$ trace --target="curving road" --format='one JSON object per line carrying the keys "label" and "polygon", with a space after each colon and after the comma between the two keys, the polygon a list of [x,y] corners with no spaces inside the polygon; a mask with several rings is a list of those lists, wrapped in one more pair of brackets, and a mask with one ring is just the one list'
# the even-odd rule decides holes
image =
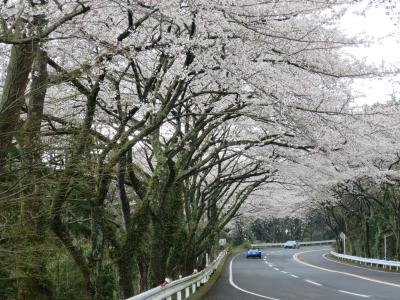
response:
{"label": "curving road", "polygon": [[289,300],[293,299],[302,300],[312,299],[321,300],[331,300],[342,299],[346,300],[369,299],[400,300],[400,274],[367,269],[361,267],[349,265],[330,260],[326,255],[331,250],[327,247],[305,247],[295,250],[274,248],[263,250],[263,259],[246,259],[242,253],[231,256],[225,265],[221,277],[209,293],[208,300],[240,300],[244,299],[255,300],[265,299],[276,300]]}

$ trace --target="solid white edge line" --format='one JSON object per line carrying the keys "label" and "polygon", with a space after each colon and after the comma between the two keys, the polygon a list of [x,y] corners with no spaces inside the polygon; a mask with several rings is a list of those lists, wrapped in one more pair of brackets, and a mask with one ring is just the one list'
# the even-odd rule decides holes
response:
{"label": "solid white edge line", "polygon": [[229,283],[235,288],[245,293],[256,296],[261,298],[273,300],[280,300],[276,298],[269,297],[255,293],[252,292],[241,288],[234,283],[233,279],[233,275],[232,268],[233,262],[236,257],[240,255],[240,253],[239,253],[231,259],[230,263],[229,272]]}
{"label": "solid white edge line", "polygon": [[366,295],[355,293],[342,290],[338,290],[339,292],[347,294],[356,296],[364,298],[370,298],[370,296],[368,295]]}
{"label": "solid white edge line", "polygon": [[307,282],[314,285],[318,286],[322,286],[322,284],[309,280],[304,280]]}
{"label": "solid white edge line", "polygon": [[368,277],[346,272],[330,269],[311,264],[301,260],[298,256],[305,253],[328,250],[330,249],[322,249],[318,250],[313,250],[300,252],[296,253],[293,255],[293,259],[297,262],[309,267],[329,272],[345,275],[356,278],[372,282],[396,287],[400,288],[400,284],[398,284],[391,282],[380,280],[374,278]]}

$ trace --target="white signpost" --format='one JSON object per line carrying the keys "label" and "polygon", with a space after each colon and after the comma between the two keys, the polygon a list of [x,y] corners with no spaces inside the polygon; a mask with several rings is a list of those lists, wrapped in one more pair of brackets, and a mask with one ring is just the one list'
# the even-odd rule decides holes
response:
{"label": "white signpost", "polygon": [[346,236],[342,231],[339,236],[340,236],[340,237],[343,241],[343,254],[346,254]]}
{"label": "white signpost", "polygon": [[387,238],[393,235],[391,234],[385,234],[384,237],[384,259],[387,260]]}

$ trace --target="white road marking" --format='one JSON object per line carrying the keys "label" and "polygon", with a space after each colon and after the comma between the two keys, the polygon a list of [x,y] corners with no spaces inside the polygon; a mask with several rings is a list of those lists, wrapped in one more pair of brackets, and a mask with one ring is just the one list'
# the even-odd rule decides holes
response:
{"label": "white road marking", "polygon": [[317,286],[322,286],[322,284],[309,280],[304,280],[307,282]]}
{"label": "white road marking", "polygon": [[297,262],[309,267],[329,272],[336,273],[349,276],[360,279],[385,285],[393,286],[396,287],[400,288],[400,284],[398,284],[391,282],[380,280],[374,278],[358,275],[351,273],[335,270],[317,266],[306,262],[299,259],[298,256],[305,253],[309,252],[313,252],[329,250],[328,247],[327,249],[313,250],[306,251],[302,252],[299,252],[293,255],[293,259]]}
{"label": "white road marking", "polygon": [[299,278],[299,277],[293,274],[289,275],[294,278]]}
{"label": "white road marking", "polygon": [[241,288],[235,284],[233,280],[232,265],[233,261],[240,253],[235,256],[234,256],[230,262],[229,275],[229,281],[232,286],[237,289],[245,293],[256,296],[261,298],[273,300],[278,300],[280,299],[269,297],[255,293],[252,292]]}
{"label": "white road marking", "polygon": [[274,270],[279,271],[279,269],[275,267]]}
{"label": "white road marking", "polygon": [[370,296],[368,295],[366,295],[355,293],[350,292],[342,290],[338,290],[339,292],[347,294],[356,296],[364,298],[370,298]]}
{"label": "white road marking", "polygon": [[289,273],[286,271],[281,271],[282,273],[287,274]]}

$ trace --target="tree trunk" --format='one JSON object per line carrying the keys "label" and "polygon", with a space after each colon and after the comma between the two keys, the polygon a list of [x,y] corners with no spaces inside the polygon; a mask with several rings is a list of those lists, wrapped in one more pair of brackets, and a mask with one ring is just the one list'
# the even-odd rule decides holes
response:
{"label": "tree trunk", "polygon": [[27,245],[27,249],[32,249],[35,251],[28,256],[33,258],[27,260],[20,271],[24,274],[19,284],[19,299],[52,299],[51,284],[47,277],[45,252],[37,251],[43,248],[46,240],[46,223],[43,205],[43,199],[45,198],[44,189],[41,183],[42,171],[42,162],[41,157],[42,153],[40,137],[40,129],[42,120],[45,96],[47,88],[47,81],[48,77],[46,55],[41,49],[38,49],[34,60],[31,88],[32,92],[29,99],[28,111],[27,118],[23,127],[19,141],[22,149],[22,162],[25,171],[30,175],[24,182],[25,189],[22,210],[21,221],[24,241]]}
{"label": "tree trunk", "polygon": [[371,258],[370,243],[370,234],[369,217],[365,218],[365,253],[366,257]]}
{"label": "tree trunk", "polygon": [[133,283],[133,265],[132,258],[130,254],[124,254],[120,253],[122,254],[118,260],[117,262],[119,279],[118,284],[121,291],[124,299],[131,297],[134,295]]}
{"label": "tree trunk", "polygon": [[140,276],[139,281],[139,292],[143,292],[147,289],[148,285],[148,279],[149,267],[143,255],[140,255],[138,258],[139,276]]}
{"label": "tree trunk", "polygon": [[167,266],[167,257],[166,252],[168,248],[166,244],[166,240],[165,230],[167,230],[162,222],[153,222],[153,236],[151,245],[150,266],[151,273],[150,276],[151,280],[151,284],[153,287],[161,284],[167,276],[166,272]]}
{"label": "tree trunk", "polygon": [[0,101],[0,174],[1,174],[5,166],[12,141],[15,136],[15,133],[19,119],[21,110],[24,103],[24,97],[28,80],[37,46],[36,44],[24,44],[20,45],[13,45],[11,49],[11,54],[7,68],[2,97]]}

